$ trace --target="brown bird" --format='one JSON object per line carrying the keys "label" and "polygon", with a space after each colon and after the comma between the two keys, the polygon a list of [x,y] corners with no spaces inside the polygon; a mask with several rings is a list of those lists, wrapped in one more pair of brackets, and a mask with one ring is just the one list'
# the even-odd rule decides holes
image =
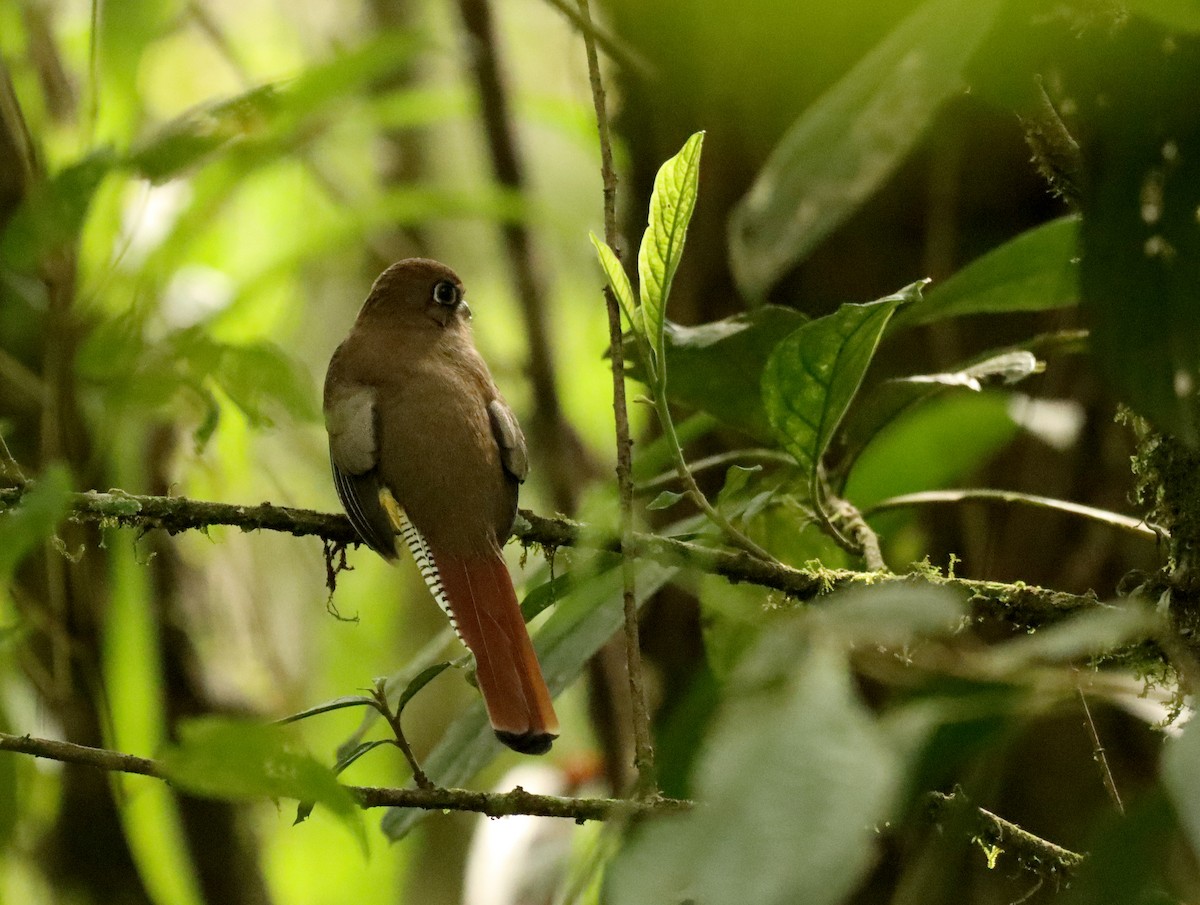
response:
{"label": "brown bird", "polygon": [[344,507],[361,540],[390,561],[398,557],[396,535],[404,538],[431,592],[476,660],[478,682],[495,735],[506,745],[525,754],[547,753],[558,731],[557,718],[519,608],[513,585],[501,552],[515,518],[518,490],[528,466],[524,436],[473,343],[462,283],[451,269],[434,260],[413,258],[389,266],[375,282],[350,332],[331,358],[324,389],[324,407],[335,486]]}

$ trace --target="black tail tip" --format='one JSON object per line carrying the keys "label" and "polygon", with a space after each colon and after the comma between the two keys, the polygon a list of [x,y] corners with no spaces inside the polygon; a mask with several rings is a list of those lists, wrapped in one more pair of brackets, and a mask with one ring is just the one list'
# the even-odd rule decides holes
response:
{"label": "black tail tip", "polygon": [[503,744],[519,753],[529,755],[542,755],[549,752],[558,735],[544,732],[529,732],[521,734],[499,730],[495,730],[495,735]]}

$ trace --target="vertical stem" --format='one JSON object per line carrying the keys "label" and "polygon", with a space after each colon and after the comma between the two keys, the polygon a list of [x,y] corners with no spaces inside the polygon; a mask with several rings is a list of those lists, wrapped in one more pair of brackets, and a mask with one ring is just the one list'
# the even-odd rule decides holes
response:
{"label": "vertical stem", "polygon": [[[631,459],[632,441],[630,437],[624,378],[624,360],[619,305],[608,287],[604,290],[608,315],[617,455],[616,471],[619,496],[625,637],[634,732],[634,762],[638,777],[636,793],[645,797],[655,793],[654,757],[643,681],[633,562],[625,552],[632,532],[632,503],[633,489]],[[613,163],[605,94],[601,78],[588,0],[578,0],[580,14],[587,27],[582,29],[600,143],[606,242],[619,257],[619,251],[615,204],[617,180]]]}

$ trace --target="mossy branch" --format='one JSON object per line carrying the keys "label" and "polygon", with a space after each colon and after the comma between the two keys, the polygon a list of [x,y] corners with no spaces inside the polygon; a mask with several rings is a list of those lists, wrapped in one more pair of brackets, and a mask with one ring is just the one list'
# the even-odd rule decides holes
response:
{"label": "mossy branch", "polygon": [[[808,601],[842,587],[920,581],[956,588],[968,594],[979,613],[1024,628],[1035,628],[1097,605],[1093,595],[1077,595],[1030,585],[948,577],[931,567],[905,574],[826,569],[821,567],[798,569],[776,562],[767,562],[745,552],[723,550],[642,532],[633,532],[625,548],[627,555],[719,575],[735,583],[743,582],[773,589],[799,601]],[[182,498],[91,491],[69,495],[70,518],[147,531],[160,528],[172,534],[218,526],[236,527],[243,531],[272,530],[300,537],[313,536],[336,545],[358,544],[358,538],[345,515],[261,503],[256,505],[226,504]],[[620,547],[616,537],[606,537],[576,521],[541,516],[521,509],[513,534],[523,544],[549,548],[572,547],[618,551]],[[0,511],[17,506],[31,485],[0,490]]]}
{"label": "mossy branch", "polygon": [[[348,791],[362,808],[389,807],[408,807],[426,810],[452,810],[478,813],[493,817],[520,815],[564,818],[582,822],[590,820],[605,820],[655,813],[677,813],[690,809],[694,804],[687,800],[657,798],[641,800],[623,800],[604,798],[568,798],[530,793],[518,787],[509,792],[497,793],[449,788],[394,788],[347,786]],[[108,771],[148,776],[167,781],[166,771],[157,760],[50,739],[0,733],[0,749],[65,763],[77,764]]]}
{"label": "mossy branch", "polygon": [[[570,819],[578,822],[683,813],[697,806],[693,801],[658,797],[627,799],[595,798],[570,798],[529,793],[520,787],[501,793],[449,788],[397,788],[346,786],[361,808],[408,807],[426,810],[450,810],[477,813],[492,817],[523,815]],[[1012,853],[1026,870],[1064,880],[1079,867],[1085,856],[1053,844],[984,809],[973,806],[961,793],[949,794],[931,793],[928,800],[936,817],[943,817],[961,812],[971,824],[971,830],[980,840]],[[0,733],[0,751],[7,751],[114,772],[141,775],[168,781],[167,773],[158,761],[125,753],[48,739]]]}

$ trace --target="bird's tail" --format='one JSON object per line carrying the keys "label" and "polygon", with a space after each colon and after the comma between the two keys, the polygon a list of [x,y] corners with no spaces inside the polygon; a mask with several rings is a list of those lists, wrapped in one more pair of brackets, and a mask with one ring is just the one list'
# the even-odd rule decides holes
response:
{"label": "bird's tail", "polygon": [[435,552],[405,516],[401,531],[435,600],[447,613],[460,638],[476,658],[477,680],[493,730],[502,743],[524,754],[545,754],[558,734],[558,724],[549,693],[524,622],[508,569],[498,549],[479,554],[453,555]]}
{"label": "bird's tail", "polygon": [[558,724],[549,693],[523,619],[507,567],[497,551],[491,555],[465,557],[437,556],[436,563],[456,631],[475,656],[477,667],[477,680],[493,729],[500,741],[524,754],[543,754],[549,750],[558,733]]}

